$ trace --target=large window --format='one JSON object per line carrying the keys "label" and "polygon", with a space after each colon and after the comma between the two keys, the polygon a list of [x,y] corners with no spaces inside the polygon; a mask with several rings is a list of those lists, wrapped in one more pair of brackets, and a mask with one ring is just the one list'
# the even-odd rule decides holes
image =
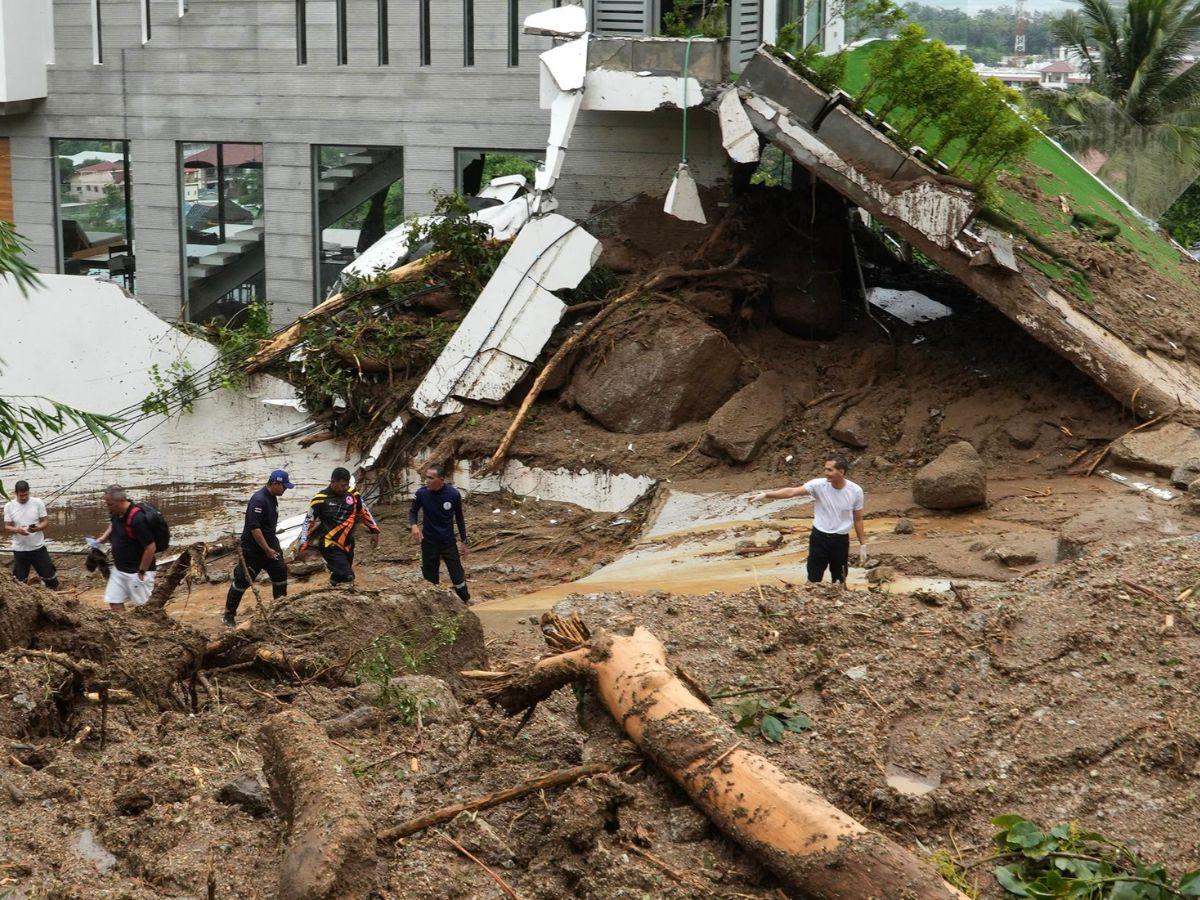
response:
{"label": "large window", "polygon": [[263,155],[261,144],[221,143],[180,143],[181,225],[184,237],[186,307],[190,322],[227,320],[251,302],[265,298]]}
{"label": "large window", "polygon": [[334,289],[341,271],[359,255],[403,221],[404,212],[403,154],[401,148],[374,146],[338,146],[322,145],[314,147],[314,178],[317,225],[315,231],[319,236],[317,252],[317,301],[323,299]]}
{"label": "large window", "polygon": [[122,282],[128,290],[134,290],[135,263],[129,180],[130,174],[128,142],[90,139],[57,139],[52,142],[52,151],[57,169],[57,199],[59,246],[59,271],[66,274],[85,275]]}
{"label": "large window", "polygon": [[537,167],[544,157],[544,150],[524,150],[460,148],[455,150],[456,180],[456,190],[463,195],[475,195],[494,178],[516,174],[523,174],[532,188]]}

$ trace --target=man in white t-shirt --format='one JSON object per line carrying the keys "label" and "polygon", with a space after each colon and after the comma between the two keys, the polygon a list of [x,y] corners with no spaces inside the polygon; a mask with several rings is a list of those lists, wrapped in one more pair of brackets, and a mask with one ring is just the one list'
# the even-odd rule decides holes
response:
{"label": "man in white t-shirt", "polygon": [[13,551],[13,577],[22,584],[27,580],[31,566],[38,573],[46,587],[57,590],[59,583],[54,564],[45,545],[44,532],[48,522],[47,507],[41,499],[31,496],[28,481],[21,480],[14,485],[14,498],[5,504],[3,512],[4,527],[6,532],[12,535],[11,547]]}
{"label": "man in white t-shirt", "polygon": [[824,463],[824,477],[810,480],[800,487],[788,487],[754,494],[752,500],[785,499],[806,495],[813,496],[814,513],[813,526],[810,534],[807,564],[808,581],[820,583],[828,567],[833,582],[846,583],[849,555],[849,532],[853,526],[860,546],[859,553],[860,561],[866,561],[865,533],[863,523],[864,492],[860,486],[847,478],[848,462],[843,456],[835,454],[827,457]]}

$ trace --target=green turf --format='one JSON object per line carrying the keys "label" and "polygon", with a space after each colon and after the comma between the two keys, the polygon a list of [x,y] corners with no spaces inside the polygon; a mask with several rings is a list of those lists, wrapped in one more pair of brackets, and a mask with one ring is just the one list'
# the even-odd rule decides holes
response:
{"label": "green turf", "polygon": [[[1195,286],[1181,268],[1179,252],[1162,233],[1153,231],[1071,157],[1047,139],[1042,138],[1031,144],[1026,161],[1036,167],[1031,173],[1039,187],[1046,195],[1043,202],[1034,203],[1003,183],[1019,174],[1014,167],[1009,176],[988,190],[988,204],[1033,234],[1043,236],[1071,233],[1071,212],[1064,212],[1057,200],[1058,195],[1066,196],[1072,212],[1090,213],[1115,222],[1121,230],[1114,246],[1127,246],[1158,272],[1182,284]],[[869,62],[873,55],[887,47],[889,42],[875,41],[850,51],[841,85],[848,93],[857,94],[867,82]],[[920,139],[924,146],[935,146],[940,136],[930,127]],[[952,144],[945,154],[950,160],[957,159],[957,151]],[[1068,274],[1059,270],[1061,276]]]}

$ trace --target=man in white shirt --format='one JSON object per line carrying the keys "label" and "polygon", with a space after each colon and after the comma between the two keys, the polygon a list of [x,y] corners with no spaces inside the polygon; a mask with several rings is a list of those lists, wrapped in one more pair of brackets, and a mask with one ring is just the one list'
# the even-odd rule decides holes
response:
{"label": "man in white shirt", "polygon": [[849,535],[852,525],[858,539],[860,561],[865,562],[867,556],[863,520],[864,493],[860,486],[847,478],[848,462],[842,455],[829,455],[824,462],[824,477],[813,479],[798,487],[787,487],[755,494],[752,500],[785,499],[806,495],[813,496],[814,513],[813,526],[810,534],[807,564],[808,581],[820,583],[828,567],[833,582],[846,583],[849,555]]}
{"label": "man in white shirt", "polygon": [[22,583],[26,582],[31,567],[38,573],[46,587],[56,590],[59,586],[56,569],[45,545],[44,531],[48,522],[47,505],[39,498],[31,497],[29,483],[21,479],[14,485],[14,498],[5,504],[3,514],[5,531],[13,536],[11,544],[14,559],[12,572],[15,579]]}

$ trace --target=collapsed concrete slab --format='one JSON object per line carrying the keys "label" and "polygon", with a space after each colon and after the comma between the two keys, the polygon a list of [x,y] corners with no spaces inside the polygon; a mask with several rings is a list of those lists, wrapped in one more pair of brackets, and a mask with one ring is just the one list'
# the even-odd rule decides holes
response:
{"label": "collapsed concrete slab", "polygon": [[[1093,248],[1065,276],[1037,255],[1050,245],[1031,240],[1023,244],[992,229],[980,233],[969,228],[981,204],[976,194],[960,180],[943,175],[891,141],[880,130],[821,91],[771,54],[760,49],[737,81],[745,109],[756,130],[813,175],[869,213],[1027,331],[1090,376],[1115,399],[1147,418],[1169,412],[1192,423],[1200,423],[1200,364],[1168,336],[1159,338],[1130,327],[1121,287],[1115,286],[1104,315],[1087,300],[1108,287],[1101,278],[1076,299],[1066,296],[1085,268],[1112,269]],[[1170,310],[1181,332],[1186,332],[1200,303],[1193,270],[1167,273],[1164,283],[1183,299]],[[1170,256],[1170,247],[1151,246],[1153,235],[1137,234],[1159,257]],[[1150,256],[1150,251],[1134,247],[1135,253]]]}

